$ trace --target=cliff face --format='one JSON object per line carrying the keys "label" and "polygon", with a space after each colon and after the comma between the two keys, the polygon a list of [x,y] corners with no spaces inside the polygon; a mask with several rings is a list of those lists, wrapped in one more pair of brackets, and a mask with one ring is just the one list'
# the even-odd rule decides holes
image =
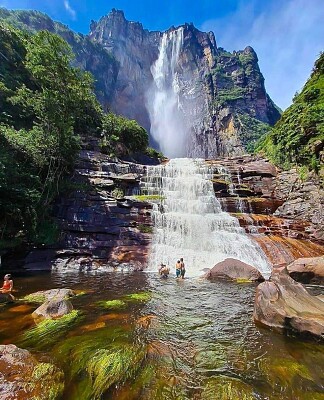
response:
{"label": "cliff face", "polygon": [[103,17],[97,22],[92,21],[89,36],[92,41],[101,45],[110,53],[114,55],[119,64],[119,72],[115,90],[111,105],[112,110],[129,118],[136,120],[148,130],[150,126],[148,114],[146,108],[145,93],[152,80],[152,76],[150,70],[152,63],[157,59],[160,35],[162,35],[158,32],[150,32],[144,29],[140,23],[126,21],[123,13],[119,11],[113,11],[108,15]]}
{"label": "cliff face", "polygon": [[319,187],[318,177],[311,173],[306,180],[302,181],[297,171],[293,170],[280,172],[277,168],[266,159],[253,156],[241,156],[209,161],[210,166],[214,169],[213,183],[215,194],[221,202],[223,210],[229,212],[239,220],[240,224],[253,239],[257,241],[273,265],[286,265],[298,258],[318,256],[322,255],[324,247],[323,202],[323,190]]}
{"label": "cliff face", "polygon": [[52,20],[44,14],[32,11],[9,11],[1,8],[0,17],[19,27],[34,30],[47,29],[60,35],[69,42],[76,56],[76,64],[94,75],[96,82],[96,92],[99,99],[104,106],[117,113],[136,120],[151,133],[151,144],[157,146],[169,157],[190,156],[210,158],[231,155],[240,155],[251,149],[258,138],[264,133],[279,119],[280,113],[265,91],[264,79],[259,69],[257,56],[252,48],[248,47],[242,51],[230,53],[217,46],[213,33],[201,32],[191,24],[186,24],[176,28],[172,26],[167,32],[147,31],[140,23],[127,21],[122,11],[113,10],[97,22],[91,21],[89,36],[74,33],[65,26]]}
{"label": "cliff face", "polygon": [[[115,56],[119,63],[119,72],[112,107],[116,112],[136,119],[148,129],[155,140],[166,154],[172,156],[199,156],[211,158],[221,155],[240,155],[265,131],[278,120],[280,113],[265,91],[264,79],[259,69],[257,56],[252,48],[248,47],[242,51],[231,53],[217,47],[213,33],[200,32],[191,24],[186,24],[177,28],[172,27],[165,33],[146,31],[140,23],[130,22],[126,20],[122,11],[113,10],[110,14],[91,24],[90,39],[96,43],[100,43]],[[165,142],[174,140],[182,152],[173,154]],[[159,123],[162,127],[161,132],[155,128]],[[167,127],[173,124],[174,130]],[[172,100],[175,105],[172,110]],[[168,110],[163,113],[161,109]]]}
{"label": "cliff face", "polygon": [[0,19],[21,29],[31,31],[47,30],[60,36],[69,43],[75,55],[75,65],[84,70],[91,72],[95,78],[95,91],[98,98],[102,105],[106,108],[111,104],[117,78],[118,70],[118,64],[114,57],[106,51],[99,45],[92,42],[88,36],[73,32],[66,26],[60,23],[54,21],[45,14],[35,11],[10,11],[0,7]]}

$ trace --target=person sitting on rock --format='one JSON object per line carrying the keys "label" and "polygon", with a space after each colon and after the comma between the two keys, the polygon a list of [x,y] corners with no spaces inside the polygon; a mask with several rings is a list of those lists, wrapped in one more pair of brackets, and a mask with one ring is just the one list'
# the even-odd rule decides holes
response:
{"label": "person sitting on rock", "polygon": [[166,278],[167,278],[170,272],[169,266],[168,268],[167,265],[166,265],[162,263],[161,264],[159,268],[159,273],[161,277]]}
{"label": "person sitting on rock", "polygon": [[6,274],[4,277],[4,280],[3,285],[0,289],[0,293],[5,294],[6,294],[13,300],[15,300],[15,298],[12,294],[13,286],[13,281],[10,274]]}

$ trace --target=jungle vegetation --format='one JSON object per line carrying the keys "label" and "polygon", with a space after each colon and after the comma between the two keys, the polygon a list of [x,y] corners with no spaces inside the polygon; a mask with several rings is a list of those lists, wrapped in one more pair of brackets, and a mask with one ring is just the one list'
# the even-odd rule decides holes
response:
{"label": "jungle vegetation", "polygon": [[110,113],[105,114],[94,93],[94,81],[92,75],[73,66],[74,55],[71,48],[63,38],[46,30],[40,31],[34,34],[15,28],[0,20],[0,208],[0,248],[16,244],[22,237],[33,243],[48,243],[56,240],[57,229],[49,217],[50,206],[54,198],[64,191],[66,177],[73,171],[75,161],[81,146],[81,138],[97,137],[111,156],[120,156],[137,152],[146,151],[148,144],[148,133],[134,121]]}
{"label": "jungle vegetation", "polygon": [[313,171],[321,175],[324,173],[323,166],[324,126],[324,53],[322,53],[316,61],[310,77],[301,91],[295,95],[292,105],[283,113],[281,118],[275,125],[271,132],[262,138],[257,147],[257,150],[264,153],[275,163],[285,169],[296,166]]}

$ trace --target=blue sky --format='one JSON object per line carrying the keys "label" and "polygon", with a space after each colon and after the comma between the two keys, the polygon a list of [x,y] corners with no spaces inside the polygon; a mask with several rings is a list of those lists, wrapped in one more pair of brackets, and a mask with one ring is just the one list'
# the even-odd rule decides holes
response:
{"label": "blue sky", "polygon": [[109,0],[0,0],[0,5],[12,9],[35,9],[46,13],[51,17],[68,25],[71,29],[88,34],[90,19],[97,20],[113,8],[122,9],[125,13],[126,18],[133,21],[140,21],[144,27],[150,30],[166,30],[172,25],[176,26],[188,22],[193,22],[196,27],[205,31],[211,30],[215,33],[217,44],[229,51],[238,50],[250,45],[255,49],[258,55],[260,67],[265,79],[266,89],[274,101],[283,109],[290,105],[293,94],[301,89],[311,71],[314,62],[320,52],[324,50],[324,0],[202,0],[198,1],[178,0],[153,1]]}

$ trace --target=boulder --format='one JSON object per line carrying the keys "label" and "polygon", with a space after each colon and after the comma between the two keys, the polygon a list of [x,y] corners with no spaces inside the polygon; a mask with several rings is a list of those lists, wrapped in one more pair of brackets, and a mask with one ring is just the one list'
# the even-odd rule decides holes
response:
{"label": "boulder", "polygon": [[286,270],[281,271],[274,271],[271,276],[269,281],[262,283],[257,287],[255,299],[254,312],[253,316],[256,323],[283,333],[287,333],[299,335],[306,337],[316,338],[322,340],[324,339],[324,302],[317,297],[309,294],[303,285],[293,280],[288,274]]}
{"label": "boulder", "polygon": [[35,292],[26,296],[22,300],[33,302],[39,302],[37,303],[53,300],[66,300],[70,298],[71,297],[75,296],[75,294],[71,289],[61,288],[56,288],[58,289],[53,289],[42,291]]}
{"label": "boulder", "polygon": [[296,260],[287,266],[287,269],[290,276],[295,280],[302,283],[315,283],[324,284],[324,256],[319,257],[301,258]]}
{"label": "boulder", "polygon": [[62,299],[55,299],[54,297],[54,299],[47,301],[44,303],[33,312],[32,316],[37,319],[37,318],[46,319],[60,318],[64,315],[69,314],[73,309],[72,303],[68,300]]}
{"label": "boulder", "polygon": [[255,281],[263,281],[264,279],[261,273],[254,267],[239,260],[231,258],[228,258],[223,261],[218,263],[204,275],[204,277],[211,280],[220,279],[238,280]]}
{"label": "boulder", "polygon": [[38,398],[51,399],[55,400],[60,398],[63,392],[64,386],[64,375],[62,371],[51,363],[40,363],[26,350],[21,349],[12,344],[7,345],[0,345],[0,396],[1,400],[25,399],[34,399]]}

